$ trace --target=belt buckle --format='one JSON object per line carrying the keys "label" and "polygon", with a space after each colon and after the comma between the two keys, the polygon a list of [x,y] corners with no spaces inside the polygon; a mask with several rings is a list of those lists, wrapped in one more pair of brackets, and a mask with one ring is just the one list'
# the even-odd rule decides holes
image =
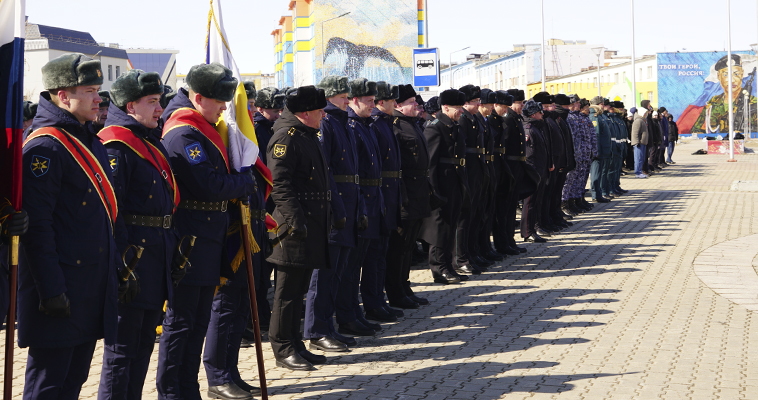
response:
{"label": "belt buckle", "polygon": [[172,217],[171,215],[167,215],[163,217],[163,229],[170,229],[171,227]]}
{"label": "belt buckle", "polygon": [[402,170],[399,170],[398,173],[398,177],[399,179],[402,178]]}
{"label": "belt buckle", "polygon": [[358,174],[357,173],[354,177],[354,183],[357,185],[361,184],[360,183],[360,179]]}
{"label": "belt buckle", "polygon": [[460,160],[459,158],[460,164],[460,166],[464,166],[465,167],[466,162],[465,158],[461,158]]}
{"label": "belt buckle", "polygon": [[327,190],[326,194],[327,200],[327,201],[331,201],[331,190]]}
{"label": "belt buckle", "polygon": [[168,175],[166,171],[162,169],[161,174],[164,180],[167,179]]}
{"label": "belt buckle", "polygon": [[265,222],[266,218],[266,210],[259,210],[260,216],[260,221]]}
{"label": "belt buckle", "polygon": [[225,200],[221,202],[221,212],[226,212],[227,210],[227,203],[229,203]]}

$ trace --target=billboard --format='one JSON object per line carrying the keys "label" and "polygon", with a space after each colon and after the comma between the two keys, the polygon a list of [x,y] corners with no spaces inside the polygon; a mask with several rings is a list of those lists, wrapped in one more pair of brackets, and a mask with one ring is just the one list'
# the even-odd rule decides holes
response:
{"label": "billboard", "polygon": [[[730,61],[725,52],[658,53],[658,78],[659,106],[664,106],[674,118],[679,128],[680,134],[692,134],[700,137],[720,135],[726,137],[729,131],[728,98],[728,88],[731,83],[733,90],[733,119],[735,132],[754,138],[758,129],[758,110],[756,106],[758,59],[751,51],[735,51]],[[732,63],[733,77],[728,76],[728,63]]]}
{"label": "billboard", "polygon": [[313,13],[315,82],[319,82],[326,75],[344,75],[351,79],[364,78],[374,81],[384,81],[394,84],[409,84],[413,82],[412,49],[418,47],[423,13],[419,6],[420,0],[358,0],[354,1],[332,0],[315,0]]}

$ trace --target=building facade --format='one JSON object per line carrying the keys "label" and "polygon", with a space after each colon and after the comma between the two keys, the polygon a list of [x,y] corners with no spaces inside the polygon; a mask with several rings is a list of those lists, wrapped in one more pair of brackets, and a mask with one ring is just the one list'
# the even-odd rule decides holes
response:
{"label": "building facade", "polygon": [[125,49],[128,55],[132,68],[142,70],[148,72],[156,72],[160,74],[164,83],[176,89],[177,82],[176,61],[176,55],[180,52],[177,50],[155,49]]}

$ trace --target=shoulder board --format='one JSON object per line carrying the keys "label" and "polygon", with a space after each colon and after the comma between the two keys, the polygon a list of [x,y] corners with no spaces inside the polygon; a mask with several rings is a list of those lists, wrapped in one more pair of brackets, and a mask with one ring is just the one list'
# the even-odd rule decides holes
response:
{"label": "shoulder board", "polygon": [[396,124],[394,125],[398,124],[399,120],[399,117],[395,117],[393,121],[393,124]]}
{"label": "shoulder board", "polygon": [[439,121],[439,119],[436,119],[432,121],[431,124],[432,125],[434,125],[438,123]]}
{"label": "shoulder board", "polygon": [[326,114],[324,118],[324,120],[328,120],[327,121],[331,118],[331,115],[328,113],[324,113]]}
{"label": "shoulder board", "polygon": [[354,128],[355,126],[355,120],[350,120],[350,126]]}
{"label": "shoulder board", "polygon": [[291,127],[287,133],[289,134],[287,135],[293,136],[297,131],[297,129],[293,127]]}

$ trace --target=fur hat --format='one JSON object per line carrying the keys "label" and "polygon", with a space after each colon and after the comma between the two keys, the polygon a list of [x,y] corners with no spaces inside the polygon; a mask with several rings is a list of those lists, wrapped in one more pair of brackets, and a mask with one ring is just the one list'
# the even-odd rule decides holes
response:
{"label": "fur hat", "polygon": [[440,109],[442,105],[454,106],[463,106],[466,101],[466,95],[462,92],[458,90],[454,89],[449,89],[442,92],[439,97],[439,101]]}
{"label": "fur hat", "polygon": [[377,84],[377,94],[375,97],[375,101],[390,100],[397,99],[399,96],[399,90],[398,86],[390,84],[384,81],[378,81]]}
{"label": "fur hat", "polygon": [[101,64],[99,60],[95,60],[81,53],[66,53],[50,61],[43,66],[41,70],[45,89],[49,90],[66,88],[79,86],[102,85],[103,79],[101,68]]}
{"label": "fur hat", "polygon": [[571,104],[572,103],[568,95],[562,94],[558,94],[554,96],[555,104],[562,106],[566,106]]}
{"label": "fur hat", "polygon": [[581,98],[579,102],[580,102],[580,109],[582,109],[586,107],[590,106],[590,101],[586,100],[588,99]]}
{"label": "fur hat", "polygon": [[535,114],[539,112],[543,112],[543,110],[542,106],[538,101],[534,100],[529,100],[525,102],[523,107],[522,112],[524,116],[528,117]]}
{"label": "fur hat", "polygon": [[465,85],[458,90],[462,92],[465,94],[466,102],[472,101],[472,100],[477,98],[481,98],[481,91],[480,87],[472,85]]}
{"label": "fur hat", "polygon": [[438,95],[433,97],[431,98],[423,105],[424,109],[427,114],[431,115],[441,110],[440,106],[439,99]]}
{"label": "fur hat", "polygon": [[513,101],[524,101],[525,99],[525,93],[523,90],[515,89],[508,89],[507,92],[508,93],[512,96],[513,96]]}
{"label": "fur hat", "polygon": [[164,87],[164,92],[162,96],[161,95],[160,103],[161,107],[165,109],[173,98],[176,96],[177,92],[173,90],[173,88],[169,85],[163,85]]}
{"label": "fur hat", "polygon": [[571,104],[575,103],[580,101],[580,96],[579,98],[578,94],[572,94],[568,96]]}
{"label": "fur hat", "polygon": [[547,92],[539,92],[533,96],[533,100],[542,104],[545,105],[554,103],[554,97]]}
{"label": "fur hat", "polygon": [[602,105],[603,103],[603,98],[600,96],[595,96],[590,100],[590,104],[593,105]]}
{"label": "fur hat", "polygon": [[606,106],[610,106],[611,104],[610,100],[608,98],[604,98],[603,101],[603,105]]}
{"label": "fur hat", "polygon": [[397,100],[397,103],[402,103],[407,100],[411,98],[415,98],[417,94],[412,85],[408,84],[404,85],[399,85],[399,96]]}
{"label": "fur hat", "polygon": [[501,90],[495,92],[496,96],[496,104],[511,106],[513,103],[514,98],[511,94],[505,91]]}
{"label": "fur hat", "polygon": [[497,95],[492,90],[488,89],[481,89],[480,94],[481,104],[492,104],[496,103]]}
{"label": "fur hat", "polygon": [[256,87],[254,82],[244,82],[244,86],[245,90],[248,100],[253,99],[257,97]]}
{"label": "fur hat", "polygon": [[186,77],[187,84],[192,91],[205,97],[227,102],[232,100],[237,89],[238,83],[231,70],[218,63],[212,63],[210,64],[201,64],[191,67]]}
{"label": "fur hat", "polygon": [[367,80],[366,78],[359,78],[349,82],[350,90],[349,98],[363,97],[368,96],[374,97],[377,93],[377,86],[376,82]]}
{"label": "fur hat", "polygon": [[317,87],[324,90],[326,98],[330,98],[341,94],[348,93],[350,96],[350,86],[348,83],[348,77],[342,76],[331,75],[323,78],[317,85]]}
{"label": "fur hat", "polygon": [[283,109],[285,104],[285,99],[286,95],[274,87],[268,87],[257,91],[256,101],[255,106],[264,109]]}
{"label": "fur hat", "polygon": [[113,102],[117,107],[121,108],[125,107],[128,102],[135,101],[145,96],[159,94],[164,95],[164,87],[159,74],[155,72],[145,72],[139,69],[132,69],[127,72],[116,79],[111,88],[111,98]]}
{"label": "fur hat", "polygon": [[99,104],[99,108],[108,108],[110,105],[112,99],[110,94],[109,91],[103,90],[98,92],[99,97],[101,98],[101,102]]}
{"label": "fur hat", "polygon": [[23,110],[23,121],[25,121],[32,120],[35,116],[37,112],[37,110],[38,104],[30,101],[24,101]]}
{"label": "fur hat", "polygon": [[650,105],[650,101],[646,99],[647,100],[642,100],[640,103],[640,107],[646,110],[648,110]]}
{"label": "fur hat", "polygon": [[286,106],[292,113],[312,111],[325,108],[327,104],[324,90],[311,85],[307,86],[301,86],[286,95]]}
{"label": "fur hat", "polygon": [[422,96],[417,94],[415,97],[417,104],[423,107],[424,106],[426,102],[423,100]]}

